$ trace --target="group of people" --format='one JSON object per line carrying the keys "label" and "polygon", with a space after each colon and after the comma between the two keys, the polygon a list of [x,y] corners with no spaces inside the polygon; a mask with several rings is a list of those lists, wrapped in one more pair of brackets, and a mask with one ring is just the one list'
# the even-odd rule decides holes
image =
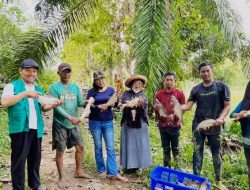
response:
{"label": "group of people", "polygon": [[[25,165],[27,159],[28,185],[31,189],[38,190],[47,189],[41,184],[39,172],[41,157],[41,145],[44,126],[42,112],[54,109],[52,129],[52,149],[56,151],[56,164],[59,176],[58,187],[62,189],[68,188],[64,180],[63,165],[63,157],[65,149],[75,147],[75,156],[76,166],[74,177],[79,178],[92,178],[82,170],[83,152],[83,141],[78,114],[78,108],[84,105],[79,87],[69,81],[73,70],[68,63],[61,63],[58,68],[59,82],[51,85],[49,94],[59,100],[49,105],[39,103],[37,98],[45,93],[35,82],[39,66],[34,60],[28,59],[22,62],[19,70],[21,78],[5,86],[1,100],[2,107],[8,108],[9,126],[9,132],[11,140],[11,169],[12,185],[14,190],[23,190],[25,187],[24,183]],[[174,72],[167,72],[163,79],[164,87],[155,94],[153,107],[157,117],[157,125],[159,129],[163,151],[163,165],[171,168],[171,151],[175,162],[174,169],[180,169],[178,163],[180,155],[180,146],[179,142],[180,132],[183,125],[182,119],[178,113],[176,107],[184,112],[190,110],[196,102],[196,109],[192,127],[194,144],[193,159],[193,172],[197,175],[201,174],[203,159],[204,144],[206,137],[212,153],[216,181],[218,189],[226,189],[221,180],[222,172],[221,137],[224,121],[230,110],[230,90],[225,83],[213,79],[213,68],[209,62],[203,62],[198,68],[202,82],[193,88],[187,101],[182,91],[176,88],[176,76]],[[128,89],[122,95],[117,105],[122,112],[120,146],[120,162],[124,173],[133,173],[152,164],[148,126],[148,99],[143,90],[147,83],[147,78],[141,75],[132,75],[125,81],[125,85]],[[93,87],[88,91],[86,99],[91,105],[88,125],[93,138],[95,158],[98,175],[102,178],[108,178],[112,180],[128,181],[128,179],[120,174],[117,165],[114,142],[114,131],[112,105],[106,104],[115,93],[115,90],[105,84],[105,76],[100,70],[93,73]],[[250,122],[249,118],[250,100],[250,83],[249,83],[242,101],[229,116],[241,122],[244,149],[248,167],[249,187],[250,185]],[[197,130],[198,124],[207,119],[214,119],[213,126],[204,131]],[[107,154],[106,162],[103,156],[103,139]]]}

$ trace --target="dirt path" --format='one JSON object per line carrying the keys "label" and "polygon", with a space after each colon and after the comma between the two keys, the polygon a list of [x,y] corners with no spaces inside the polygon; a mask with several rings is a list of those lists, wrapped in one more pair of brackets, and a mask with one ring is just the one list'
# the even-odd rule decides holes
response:
{"label": "dirt path", "polygon": [[[129,182],[112,181],[108,179],[101,179],[95,174],[87,170],[87,168],[84,168],[84,171],[94,177],[91,179],[78,179],[74,178],[74,171],[75,167],[74,152],[75,154],[74,148],[66,151],[64,158],[64,170],[66,182],[69,187],[68,189],[71,190],[118,190],[116,189],[123,190],[146,190],[147,188],[142,185],[140,178],[133,176],[128,176]],[[52,112],[50,112],[45,114],[44,119],[46,127],[46,134],[44,135],[42,147],[42,160],[40,169],[41,179],[42,183],[50,190],[54,190],[59,189],[57,185],[58,177],[56,166],[54,158],[55,158],[55,151],[51,151],[51,132]],[[4,189],[11,190],[11,183],[7,183],[9,184],[4,184]]]}

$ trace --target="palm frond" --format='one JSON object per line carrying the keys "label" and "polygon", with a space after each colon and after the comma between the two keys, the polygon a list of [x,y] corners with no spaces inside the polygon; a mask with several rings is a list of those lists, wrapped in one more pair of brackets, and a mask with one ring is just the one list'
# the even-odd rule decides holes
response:
{"label": "palm frond", "polygon": [[239,14],[237,12],[232,6],[229,0],[199,0],[200,6],[201,4],[201,9],[208,18],[212,18],[218,22],[219,22],[220,27],[224,33],[227,38],[230,42],[234,48],[238,49],[241,45],[241,38],[240,38],[242,31],[241,22],[241,18]]}
{"label": "palm frond", "polygon": [[132,49],[133,57],[136,61],[135,73],[145,75],[148,79],[148,86],[151,86],[147,90],[147,94],[151,100],[154,94],[160,87],[162,83],[163,73],[172,67],[167,61],[169,54],[168,50],[170,49],[170,41],[167,34],[168,32],[168,24],[166,10],[166,0],[143,0],[136,3],[139,4],[138,5],[134,23],[133,30],[134,41],[132,45]]}
{"label": "palm frond", "polygon": [[77,0],[42,0],[38,2],[35,7],[35,15],[36,19],[42,23],[45,23],[48,18],[53,16],[64,10],[67,10],[75,4],[78,4],[79,1]]}
{"label": "palm frond", "polygon": [[[97,0],[82,0],[82,1],[69,10],[62,13],[58,13],[57,17],[52,17],[54,18],[49,17],[46,25],[40,30],[35,31],[31,31],[21,36],[19,41],[17,44],[17,52],[16,61],[15,65],[18,66],[23,59],[31,58],[35,60],[43,67],[49,58],[51,58],[54,52],[60,48],[63,43],[69,36],[72,33],[76,30],[80,23],[84,21],[93,11],[97,4]],[[12,77],[14,78],[18,76],[18,74]]]}
{"label": "palm frond", "polygon": [[55,50],[56,49],[58,45],[56,41],[51,37],[47,35],[44,31],[40,29],[36,30],[33,30],[23,34],[19,37],[19,40],[15,48],[16,54],[15,62],[12,68],[11,69],[11,73],[15,73],[15,74],[11,76],[13,80],[19,76],[18,71],[19,66],[21,62],[25,59],[29,58],[33,59],[38,63],[41,68],[43,68],[48,59],[51,57],[51,52]]}

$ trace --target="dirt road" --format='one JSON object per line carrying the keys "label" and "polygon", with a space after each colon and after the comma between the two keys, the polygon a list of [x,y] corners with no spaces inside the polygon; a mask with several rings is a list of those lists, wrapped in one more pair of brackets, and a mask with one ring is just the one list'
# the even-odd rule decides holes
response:
{"label": "dirt road", "polygon": [[[92,176],[92,179],[78,179],[74,178],[75,161],[74,158],[74,148],[66,151],[64,159],[64,171],[67,185],[69,190],[128,190],[146,190],[147,188],[141,184],[141,179],[135,176],[128,176],[129,182],[112,181],[108,179],[103,179],[98,177],[95,173],[88,171],[88,169],[83,166],[85,172]],[[51,130],[52,116],[52,112],[44,114],[44,119],[46,127],[46,132],[43,139],[42,148],[42,160],[40,169],[41,179],[42,183],[50,190],[54,190],[59,189],[57,184],[58,176],[55,161],[55,151],[52,151],[51,146]],[[11,183],[6,183],[8,184],[4,184],[3,189],[12,190]],[[94,154],[93,157],[94,160]]]}

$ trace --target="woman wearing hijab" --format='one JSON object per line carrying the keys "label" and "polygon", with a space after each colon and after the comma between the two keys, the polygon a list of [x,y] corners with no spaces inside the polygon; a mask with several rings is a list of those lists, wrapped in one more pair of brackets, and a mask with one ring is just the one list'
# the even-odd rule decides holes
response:
{"label": "woman wearing hijab", "polygon": [[[93,97],[95,101],[91,108],[91,112],[89,116],[89,128],[91,133],[93,137],[95,148],[95,157],[97,169],[100,177],[108,177],[113,180],[129,181],[126,178],[121,176],[118,171],[115,153],[114,142],[113,116],[112,112],[111,107],[106,104],[115,92],[113,88],[106,86],[105,82],[104,75],[101,71],[98,71],[93,74],[94,83],[93,81],[93,87],[88,91],[87,98]],[[104,139],[107,153],[106,165],[103,157],[102,146],[102,138]]]}
{"label": "woman wearing hijab", "polygon": [[121,137],[120,162],[125,172],[129,173],[136,172],[136,170],[151,166],[151,157],[149,137],[148,126],[148,115],[147,117],[148,102],[147,98],[145,94],[142,90],[147,82],[147,78],[141,75],[133,75],[126,80],[125,85],[129,89],[123,93],[119,104],[121,108],[122,112],[121,129]]}
{"label": "woman wearing hijab", "polygon": [[250,115],[249,111],[250,109],[250,80],[247,85],[243,99],[237,106],[234,110],[230,115],[230,117],[235,119],[235,120],[240,122],[242,133],[242,142],[244,146],[244,151],[247,164],[248,168],[248,172],[249,190],[250,188]]}

